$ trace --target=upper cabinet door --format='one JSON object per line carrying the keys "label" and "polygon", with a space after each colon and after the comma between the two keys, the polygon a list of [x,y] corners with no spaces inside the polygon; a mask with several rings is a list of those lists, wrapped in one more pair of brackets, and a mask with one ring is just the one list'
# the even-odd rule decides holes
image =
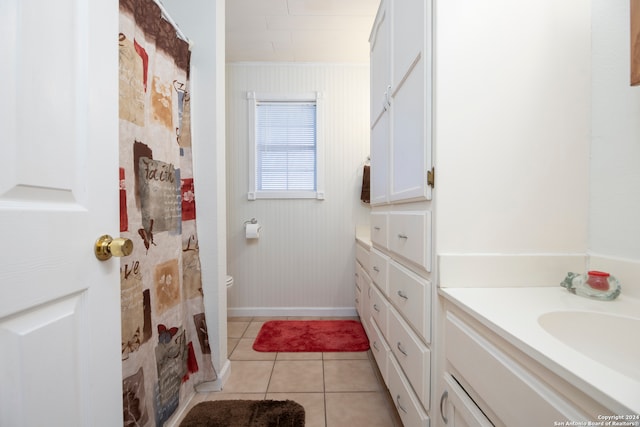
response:
{"label": "upper cabinet door", "polygon": [[373,206],[389,203],[389,179],[390,181],[389,168],[390,164],[389,159],[389,144],[390,140],[389,121],[389,112],[385,111],[379,117],[372,126],[370,144],[371,167],[370,182],[370,204]]}
{"label": "upper cabinet door", "polygon": [[431,200],[432,190],[427,181],[427,175],[432,166],[431,106],[432,102],[431,55],[431,2],[423,0],[403,0],[393,2],[392,17],[392,67],[391,150],[391,167],[390,202],[413,200]]}
{"label": "upper cabinet door", "polygon": [[379,118],[382,113],[388,109],[391,95],[389,91],[391,83],[390,52],[390,23],[387,2],[383,0],[380,5],[375,21],[372,28],[370,39],[370,64],[371,108],[370,123],[372,127]]}
{"label": "upper cabinet door", "polygon": [[426,21],[426,10],[427,6],[431,2],[423,0],[397,0],[393,2],[392,11],[392,24],[391,28],[392,34],[392,87],[394,92],[398,90],[413,64],[425,54],[426,32],[427,28]]}

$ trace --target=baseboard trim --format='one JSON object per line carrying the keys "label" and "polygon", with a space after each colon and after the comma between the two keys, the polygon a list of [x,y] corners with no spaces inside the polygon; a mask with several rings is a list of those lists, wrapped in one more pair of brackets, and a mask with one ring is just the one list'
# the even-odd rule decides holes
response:
{"label": "baseboard trim", "polygon": [[204,392],[215,392],[223,390],[224,386],[230,376],[231,372],[231,362],[227,359],[218,373],[218,378],[213,381],[204,382],[195,386],[195,390],[199,393]]}
{"label": "baseboard trim", "polygon": [[227,317],[273,317],[292,316],[300,317],[304,316],[323,317],[354,317],[358,315],[355,307],[229,307],[227,310]]}

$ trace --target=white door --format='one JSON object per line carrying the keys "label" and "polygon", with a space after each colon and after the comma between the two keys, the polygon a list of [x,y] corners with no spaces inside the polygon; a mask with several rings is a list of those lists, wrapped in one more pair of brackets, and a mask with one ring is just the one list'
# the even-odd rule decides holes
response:
{"label": "white door", "polygon": [[122,423],[119,262],[116,257],[102,263],[95,258],[92,246],[100,234],[118,235],[118,1],[72,0],[1,0],[0,6],[0,219],[0,426],[116,426]]}

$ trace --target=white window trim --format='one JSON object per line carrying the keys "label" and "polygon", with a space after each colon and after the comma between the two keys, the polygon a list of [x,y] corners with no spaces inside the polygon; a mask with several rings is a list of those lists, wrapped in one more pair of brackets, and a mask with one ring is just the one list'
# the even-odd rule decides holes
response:
{"label": "white window trim", "polygon": [[[248,109],[249,168],[249,183],[248,200],[267,199],[316,199],[325,200],[324,179],[325,160],[324,151],[324,95],[320,92],[313,92],[296,94],[259,93],[247,91]],[[256,106],[259,101],[292,101],[307,102],[311,101],[316,103],[316,191],[257,191],[256,186],[256,120],[255,116]]]}

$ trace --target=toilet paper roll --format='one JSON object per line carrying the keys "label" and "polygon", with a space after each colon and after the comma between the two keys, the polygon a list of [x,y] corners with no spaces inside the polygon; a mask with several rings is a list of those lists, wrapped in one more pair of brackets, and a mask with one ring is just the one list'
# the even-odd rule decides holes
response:
{"label": "toilet paper roll", "polygon": [[246,224],[246,239],[258,239],[261,226],[260,225],[256,223],[257,224]]}

